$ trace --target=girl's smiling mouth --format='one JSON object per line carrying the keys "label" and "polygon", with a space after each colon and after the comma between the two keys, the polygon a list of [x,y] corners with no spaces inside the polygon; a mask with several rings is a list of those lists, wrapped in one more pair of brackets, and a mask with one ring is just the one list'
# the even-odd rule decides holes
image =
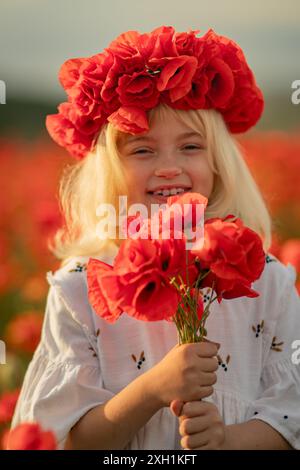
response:
{"label": "girl's smiling mouth", "polygon": [[192,187],[190,186],[180,184],[176,183],[178,184],[168,185],[161,185],[153,188],[153,189],[145,191],[149,194],[155,196],[162,196],[165,198],[175,195],[184,193],[185,192],[191,191]]}
{"label": "girl's smiling mouth", "polygon": [[151,199],[153,199],[159,203],[166,203],[168,198],[168,197],[185,193],[191,191],[192,187],[190,186],[183,185],[179,184],[175,185],[164,185],[158,186],[154,188],[151,190],[147,191],[147,194],[153,198]]}

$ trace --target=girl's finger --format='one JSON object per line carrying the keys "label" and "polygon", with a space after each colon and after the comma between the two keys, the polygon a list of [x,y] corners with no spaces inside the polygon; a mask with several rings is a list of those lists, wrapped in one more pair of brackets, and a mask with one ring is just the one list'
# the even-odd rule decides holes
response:
{"label": "girl's finger", "polygon": [[180,422],[179,430],[179,434],[183,437],[186,435],[192,435],[198,433],[203,432],[208,429],[211,424],[211,420],[210,416],[205,415],[199,417],[189,418],[185,419]]}
{"label": "girl's finger", "polygon": [[203,372],[214,372],[218,369],[219,365],[218,360],[216,356],[209,358],[203,358],[202,361],[201,367]]}
{"label": "girl's finger", "polygon": [[221,344],[210,340],[206,338],[202,338],[202,341],[205,342],[211,343],[216,345],[218,349],[220,348]]}
{"label": "girl's finger", "polygon": [[179,400],[173,400],[170,405],[170,409],[175,416],[179,417],[181,414],[184,404],[185,403]]}
{"label": "girl's finger", "polygon": [[198,401],[191,401],[184,403],[184,405],[181,411],[181,417],[194,417],[204,415],[211,411],[215,406],[214,404],[200,400],[196,400]]}
{"label": "girl's finger", "polygon": [[205,430],[205,431],[198,433],[190,435],[185,435],[181,440],[181,446],[188,449],[193,450],[193,449],[208,445],[210,440],[211,435],[210,437],[209,431]]}

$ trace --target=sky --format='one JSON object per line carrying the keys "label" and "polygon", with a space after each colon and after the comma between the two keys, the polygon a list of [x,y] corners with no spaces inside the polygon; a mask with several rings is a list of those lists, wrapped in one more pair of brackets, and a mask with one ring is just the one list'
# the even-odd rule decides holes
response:
{"label": "sky", "polygon": [[130,29],[147,32],[161,25],[173,25],[177,31],[185,31],[190,28],[199,30],[202,35],[211,27],[217,33],[230,37],[241,46],[263,92],[284,91],[291,88],[292,81],[300,78],[300,0],[216,0],[212,1],[192,0],[84,0],[0,0],[0,80],[5,80],[7,97],[16,96],[46,100],[60,99],[65,97],[57,77],[60,65],[68,58],[87,56],[100,52],[119,34]]}

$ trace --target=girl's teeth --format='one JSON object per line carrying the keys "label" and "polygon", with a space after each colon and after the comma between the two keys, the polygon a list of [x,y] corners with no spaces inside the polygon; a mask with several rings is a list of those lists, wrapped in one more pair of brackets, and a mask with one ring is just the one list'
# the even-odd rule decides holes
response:
{"label": "girl's teeth", "polygon": [[170,189],[160,190],[153,193],[155,195],[161,195],[165,197],[172,195],[179,194],[184,192],[186,191],[182,188],[171,188],[173,189],[168,190]]}

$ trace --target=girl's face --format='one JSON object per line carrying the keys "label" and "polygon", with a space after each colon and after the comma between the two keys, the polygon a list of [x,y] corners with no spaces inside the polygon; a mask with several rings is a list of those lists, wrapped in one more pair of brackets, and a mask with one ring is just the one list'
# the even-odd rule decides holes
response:
{"label": "girl's face", "polygon": [[119,148],[124,166],[125,175],[129,190],[128,204],[139,203],[146,205],[150,215],[151,204],[160,204],[165,203],[170,195],[186,192],[197,192],[209,198],[213,188],[213,173],[209,165],[207,156],[206,143],[203,137],[184,124],[170,113],[167,120],[155,119],[150,130],[146,133],[135,135],[126,134],[120,143]]}

